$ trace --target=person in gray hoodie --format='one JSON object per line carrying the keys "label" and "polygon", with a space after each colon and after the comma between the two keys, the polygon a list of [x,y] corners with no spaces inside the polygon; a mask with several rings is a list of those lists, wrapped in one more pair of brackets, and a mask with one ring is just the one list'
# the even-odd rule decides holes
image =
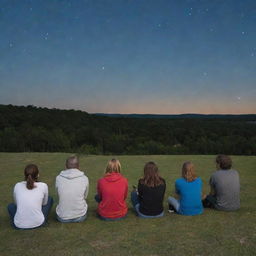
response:
{"label": "person in gray hoodie", "polygon": [[89,181],[87,177],[83,172],[79,170],[79,161],[77,156],[70,156],[66,161],[66,170],[61,171],[59,175],[56,178],[56,186],[59,202],[56,208],[57,219],[61,222],[81,222],[85,220],[87,216],[87,209],[88,207],[86,201],[89,189]]}

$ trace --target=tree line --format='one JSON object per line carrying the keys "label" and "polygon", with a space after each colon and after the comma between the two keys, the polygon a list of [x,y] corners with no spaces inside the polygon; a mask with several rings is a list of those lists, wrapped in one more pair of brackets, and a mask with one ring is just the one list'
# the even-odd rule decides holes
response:
{"label": "tree line", "polygon": [[226,118],[191,118],[187,117],[175,118],[128,118],[124,116],[120,117],[99,116],[76,110],[65,110],[42,108],[31,106],[26,106],[0,105],[0,152],[78,152],[88,154],[206,154],[216,154],[220,153],[232,155],[256,155],[256,115],[244,116],[237,116]]}

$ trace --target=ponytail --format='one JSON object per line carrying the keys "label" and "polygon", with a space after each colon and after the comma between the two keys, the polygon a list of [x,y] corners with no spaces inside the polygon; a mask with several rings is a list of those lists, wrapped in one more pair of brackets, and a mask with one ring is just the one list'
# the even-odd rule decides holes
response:
{"label": "ponytail", "polygon": [[39,171],[37,166],[33,164],[30,164],[25,167],[24,173],[26,184],[27,189],[32,190],[35,186],[35,184],[34,184],[37,180],[39,172]]}
{"label": "ponytail", "polygon": [[32,189],[34,188],[34,179],[33,181],[32,177],[30,173],[27,177],[26,181],[27,181],[26,185],[27,189],[31,190]]}

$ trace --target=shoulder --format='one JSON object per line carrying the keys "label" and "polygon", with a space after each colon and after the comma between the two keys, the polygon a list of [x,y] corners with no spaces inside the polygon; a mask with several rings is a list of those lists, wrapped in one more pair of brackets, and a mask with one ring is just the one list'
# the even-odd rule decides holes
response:
{"label": "shoulder", "polygon": [[160,177],[160,179],[165,185],[166,182],[164,178]]}
{"label": "shoulder", "polygon": [[201,177],[196,177],[195,181],[202,183],[202,181]]}
{"label": "shoulder", "polygon": [[164,180],[161,176],[160,179],[162,183],[161,182],[160,186],[164,186],[165,188],[166,184],[165,178]]}
{"label": "shoulder", "polygon": [[200,185],[203,184],[202,179],[199,177],[197,177],[194,181],[195,183]]}
{"label": "shoulder", "polygon": [[98,179],[97,183],[99,184],[104,182],[105,181],[105,177],[102,177]]}
{"label": "shoulder", "polygon": [[184,178],[178,178],[177,180],[176,178],[175,184],[180,184],[184,183],[185,179],[184,181]]}
{"label": "shoulder", "polygon": [[221,175],[221,170],[217,170],[219,171],[215,171],[211,174],[210,178],[213,179],[218,176]]}
{"label": "shoulder", "polygon": [[85,175],[83,176],[82,176],[84,180],[88,182],[89,180],[89,178]]}
{"label": "shoulder", "polygon": [[46,183],[42,182],[36,182],[36,186],[39,188],[43,189],[47,189],[48,191],[48,185]]}
{"label": "shoulder", "polygon": [[229,171],[232,172],[236,174],[237,175],[239,175],[239,172],[236,170],[233,169]]}
{"label": "shoulder", "polygon": [[20,182],[19,182],[15,184],[14,189],[14,190],[18,189],[22,187],[25,187],[26,186],[26,182],[24,181]]}

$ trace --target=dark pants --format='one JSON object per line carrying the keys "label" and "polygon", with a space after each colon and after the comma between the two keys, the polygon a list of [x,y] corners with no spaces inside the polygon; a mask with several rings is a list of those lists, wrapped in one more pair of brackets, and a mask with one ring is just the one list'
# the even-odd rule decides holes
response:
{"label": "dark pants", "polygon": [[211,195],[207,195],[205,199],[203,200],[202,201],[203,207],[206,208],[215,208],[217,200],[215,196]]}
{"label": "dark pants", "polygon": [[[40,227],[46,224],[47,219],[50,211],[53,204],[53,198],[49,196],[47,204],[42,206],[42,212],[45,218],[45,221],[38,227]],[[17,209],[17,208],[16,204],[12,203],[10,204],[9,204],[7,208],[11,221],[12,226],[16,229],[21,229],[17,227],[16,227],[14,223],[14,217],[16,213]],[[36,228],[38,228],[37,226]]]}

